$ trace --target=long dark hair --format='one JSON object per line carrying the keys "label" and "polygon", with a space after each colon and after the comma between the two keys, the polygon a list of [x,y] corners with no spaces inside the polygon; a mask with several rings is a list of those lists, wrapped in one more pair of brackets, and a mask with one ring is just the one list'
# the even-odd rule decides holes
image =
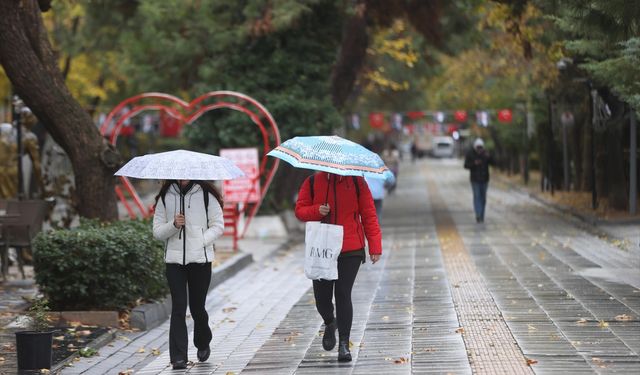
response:
{"label": "long dark hair", "polygon": [[[199,185],[203,189],[203,193],[211,193],[215,197],[219,204],[222,209],[224,206],[224,202],[221,194],[212,182],[206,181],[192,180],[192,182]],[[179,185],[177,180],[165,180],[158,194],[156,195],[155,200],[154,208],[158,203],[159,199],[163,198],[171,185],[175,183]]]}

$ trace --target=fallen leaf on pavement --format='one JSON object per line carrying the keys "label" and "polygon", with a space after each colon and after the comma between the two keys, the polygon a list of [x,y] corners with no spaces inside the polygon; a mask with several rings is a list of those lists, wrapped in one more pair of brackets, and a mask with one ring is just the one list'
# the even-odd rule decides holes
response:
{"label": "fallen leaf on pavement", "polygon": [[587,319],[583,318],[580,319],[575,323],[580,324],[584,324],[588,322]]}
{"label": "fallen leaf on pavement", "polygon": [[236,308],[238,307],[227,307],[222,309],[222,311],[225,313],[230,313],[238,309]]}
{"label": "fallen leaf on pavement", "polygon": [[230,371],[225,374],[226,375],[235,375],[235,372]]}
{"label": "fallen leaf on pavement", "polygon": [[408,359],[404,357],[402,357],[393,361],[395,362],[393,363],[398,364],[403,364],[408,363]]}
{"label": "fallen leaf on pavement", "polygon": [[533,359],[526,358],[526,362],[528,366],[530,366],[534,364],[538,363],[538,361]]}
{"label": "fallen leaf on pavement", "polygon": [[456,333],[464,333],[464,328],[462,327],[460,327],[456,329],[455,332]]}
{"label": "fallen leaf on pavement", "polygon": [[617,315],[615,318],[615,320],[620,321],[628,321],[633,319],[633,317],[629,315],[625,314],[620,314],[622,315]]}
{"label": "fallen leaf on pavement", "polygon": [[151,355],[158,356],[161,354],[161,353],[159,349],[157,348],[153,348],[151,353],[153,354]]}
{"label": "fallen leaf on pavement", "polygon": [[609,326],[609,323],[604,321],[605,320],[600,320],[599,323],[599,327],[601,328],[605,328]]}
{"label": "fallen leaf on pavement", "polygon": [[144,347],[142,347],[136,351],[138,352],[136,353],[145,353],[146,351]]}
{"label": "fallen leaf on pavement", "polygon": [[121,371],[117,374],[120,375],[129,375],[133,374],[133,370],[132,369],[128,369],[124,371]]}

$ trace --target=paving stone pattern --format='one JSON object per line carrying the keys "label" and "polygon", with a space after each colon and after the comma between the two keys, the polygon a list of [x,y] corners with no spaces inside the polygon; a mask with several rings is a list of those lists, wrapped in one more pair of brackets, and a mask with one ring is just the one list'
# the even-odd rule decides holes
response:
{"label": "paving stone pattern", "polygon": [[509,374],[531,374],[532,370],[509,329],[482,276],[478,271],[467,250],[432,177],[427,180],[427,184],[436,220],[437,233],[441,244],[445,267],[451,283],[453,299],[461,326],[457,330],[464,339],[473,373],[486,374],[504,373]]}
{"label": "paving stone pattern", "polygon": [[[92,359],[85,359],[65,370],[64,374],[113,374],[130,369],[136,374],[181,373],[206,374],[386,374],[503,374],[534,373],[539,374],[640,373],[640,276],[632,272],[640,267],[640,258],[576,226],[574,221],[519,193],[490,185],[486,224],[475,224],[468,175],[459,161],[419,161],[415,164],[403,163],[397,192],[385,199],[383,217],[384,253],[380,263],[362,265],[353,291],[354,321],[351,334],[353,362],[337,363],[337,349],[327,353],[321,346],[323,324],[315,309],[311,284],[302,273],[302,244],[252,265],[210,292],[207,305],[213,331],[212,354],[208,362],[191,365],[186,371],[172,371],[168,365],[168,322],[146,333],[124,333]],[[196,358],[193,347],[189,358]]]}
{"label": "paving stone pattern", "polygon": [[470,188],[460,184],[455,172],[439,174],[439,188],[452,193],[443,196],[477,268],[482,274],[509,327],[526,357],[539,361],[530,367],[537,373],[640,373],[638,343],[640,332],[638,308],[640,269],[640,259],[636,252],[627,252],[576,227],[565,216],[556,214],[521,194],[490,188],[487,219],[484,225],[476,225],[464,208],[471,204],[454,198]]}

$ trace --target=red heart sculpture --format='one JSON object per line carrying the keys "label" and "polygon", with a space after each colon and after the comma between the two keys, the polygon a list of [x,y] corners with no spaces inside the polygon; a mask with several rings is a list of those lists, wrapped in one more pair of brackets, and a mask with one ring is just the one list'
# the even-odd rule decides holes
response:
{"label": "red heart sculpture", "polygon": [[[235,110],[246,114],[258,127],[261,132],[263,140],[263,152],[260,164],[259,178],[265,178],[261,182],[260,201],[254,204],[249,204],[248,201],[243,202],[244,211],[248,211],[244,228],[245,232],[251,220],[256,214],[271,183],[279,164],[279,158],[267,158],[267,153],[281,143],[278,126],[272,116],[262,104],[247,95],[231,91],[216,91],[207,93],[188,103],[177,97],[162,93],[145,93],[124,100],[111,111],[100,127],[100,131],[103,136],[107,136],[111,144],[115,145],[118,137],[122,132],[124,122],[142,111],[153,110],[164,111],[184,124],[192,123],[205,113],[212,110],[223,108]],[[143,216],[149,216],[152,211],[144,207],[134,187],[126,177],[120,177],[125,188],[132,197],[137,207]],[[115,191],[132,217],[136,216],[127,201],[119,185]],[[267,160],[272,160],[271,166],[267,167]],[[269,127],[265,127],[264,120],[268,123]],[[243,237],[244,231],[239,237]]]}

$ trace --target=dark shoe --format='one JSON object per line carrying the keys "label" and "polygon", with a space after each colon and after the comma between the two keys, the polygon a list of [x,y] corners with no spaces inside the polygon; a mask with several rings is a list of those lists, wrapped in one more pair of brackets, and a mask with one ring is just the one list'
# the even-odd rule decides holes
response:
{"label": "dark shoe", "polygon": [[197,351],[197,357],[200,362],[206,362],[210,355],[210,348],[207,347],[206,349],[200,350]]}
{"label": "dark shoe", "polygon": [[349,345],[349,340],[344,341],[342,339],[339,344],[338,361],[341,362],[348,362],[352,361],[351,352],[350,354]]}
{"label": "dark shoe", "polygon": [[173,363],[173,368],[174,370],[185,369],[187,368],[187,362],[183,360],[181,360]]}
{"label": "dark shoe", "polygon": [[336,337],[335,332],[337,328],[337,324],[334,318],[333,322],[325,326],[325,329],[322,341],[322,343],[324,350],[329,351],[334,350],[336,343]]}

